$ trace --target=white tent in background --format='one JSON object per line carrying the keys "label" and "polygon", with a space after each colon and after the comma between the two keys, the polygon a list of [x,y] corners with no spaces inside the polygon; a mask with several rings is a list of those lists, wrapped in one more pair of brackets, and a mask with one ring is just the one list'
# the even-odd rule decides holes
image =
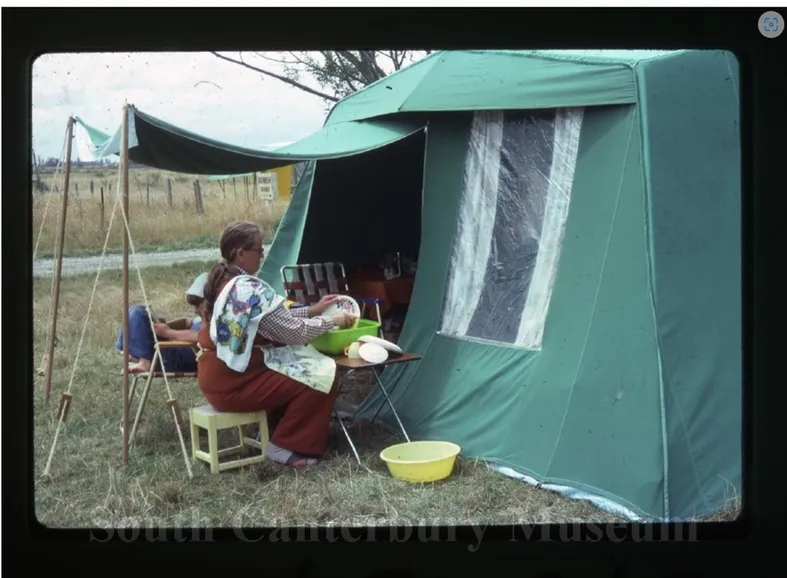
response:
{"label": "white tent in background", "polygon": [[100,156],[96,154],[98,149],[96,143],[108,139],[109,135],[101,132],[87,125],[77,116],[73,127],[74,135],[74,142],[77,158],[83,162],[95,162],[101,160],[105,160],[112,164],[118,164],[120,161],[120,156],[112,154]]}

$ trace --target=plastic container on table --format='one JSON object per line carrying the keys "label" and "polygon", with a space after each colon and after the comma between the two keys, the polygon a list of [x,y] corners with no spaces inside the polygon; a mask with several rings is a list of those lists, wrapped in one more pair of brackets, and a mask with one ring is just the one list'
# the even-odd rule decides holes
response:
{"label": "plastic container on table", "polygon": [[379,335],[380,323],[376,321],[365,319],[359,319],[355,328],[345,329],[327,332],[317,337],[310,342],[318,351],[328,355],[340,355],[344,353],[344,349],[364,335],[370,335],[375,336]]}

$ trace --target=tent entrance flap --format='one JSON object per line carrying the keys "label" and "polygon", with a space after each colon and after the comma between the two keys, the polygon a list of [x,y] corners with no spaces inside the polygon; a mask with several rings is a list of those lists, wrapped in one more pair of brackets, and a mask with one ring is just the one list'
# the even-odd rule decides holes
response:
{"label": "tent entrance flap", "polygon": [[[423,129],[424,123],[377,119],[339,123],[325,127],[299,141],[281,148],[257,149],[240,147],[193,133],[144,113],[133,107],[129,107],[129,156],[132,161],[157,169],[190,174],[219,175],[234,175],[266,170],[310,160],[335,159],[364,153],[393,143]],[[120,154],[120,129],[102,143],[96,143],[95,157],[101,157]]]}
{"label": "tent entrance flap", "polygon": [[313,263],[342,261],[348,269],[379,270],[382,262],[398,253],[403,262],[417,262],[420,250],[423,174],[426,136],[423,131],[385,147],[356,156],[317,162],[307,219],[303,228],[303,234],[298,263]]}

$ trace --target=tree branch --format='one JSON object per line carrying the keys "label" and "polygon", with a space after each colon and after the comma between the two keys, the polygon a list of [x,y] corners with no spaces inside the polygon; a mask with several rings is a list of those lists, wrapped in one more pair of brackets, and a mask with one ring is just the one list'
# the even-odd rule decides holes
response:
{"label": "tree branch", "polygon": [[400,70],[403,64],[405,59],[408,55],[408,51],[392,51],[392,58],[395,64],[395,70]]}
{"label": "tree branch", "polygon": [[264,59],[269,61],[292,66],[298,63],[293,61],[280,59],[269,56],[255,50],[254,54]]}
{"label": "tree branch", "polygon": [[[343,58],[339,55],[336,55],[335,63],[341,68],[342,74],[333,74],[338,78],[346,83],[351,92],[355,92],[359,89],[352,82],[357,82],[361,84],[361,87],[365,86],[364,78],[359,74],[357,68],[352,66]],[[334,55],[330,53],[325,54],[326,60],[329,54],[332,60]]]}
{"label": "tree branch", "polygon": [[387,76],[385,72],[379,65],[376,58],[377,51],[373,50],[369,50],[367,51],[362,51],[362,55],[365,56],[365,59],[373,75],[376,76],[376,81]]}
{"label": "tree branch", "polygon": [[345,59],[360,73],[364,80],[365,84],[370,84],[385,76],[384,72],[382,76],[378,76],[368,60],[367,55],[367,51],[359,51],[359,58],[350,51],[336,51],[339,56]]}
{"label": "tree branch", "polygon": [[393,64],[395,72],[396,71],[400,70],[405,58],[407,57],[409,51],[402,51],[393,50],[389,51],[377,51],[377,53],[389,59]]}
{"label": "tree branch", "polygon": [[341,99],[314,89],[295,80],[286,77],[257,67],[249,64],[241,60],[237,60],[220,54],[211,50],[211,54],[221,59],[244,67],[259,73],[281,81],[309,93],[329,101],[337,102]]}
{"label": "tree branch", "polygon": [[[291,53],[296,62],[292,64],[299,64],[306,68],[307,72],[313,75],[317,75],[330,76],[335,78],[338,80],[343,80],[343,77],[326,69],[324,64],[321,65],[312,59],[305,59],[298,57],[295,53]],[[330,60],[329,56],[331,52],[323,52],[323,57],[326,58],[326,61]]]}
{"label": "tree branch", "polygon": [[[217,57],[286,83],[311,94],[318,96],[328,103],[334,103],[364,87],[376,82],[387,76],[388,65],[385,70],[380,66],[382,56],[392,63],[393,70],[399,71],[408,63],[417,61],[424,51],[394,50],[383,51],[371,50],[341,50],[341,51],[253,53],[267,62],[276,63],[280,66],[273,68],[280,73],[265,69],[266,63],[255,66],[245,61],[243,52],[239,52],[237,58],[224,56],[216,52],[211,52]],[[301,81],[307,77],[316,83],[317,88],[312,88]],[[427,55],[433,51],[425,51]]]}

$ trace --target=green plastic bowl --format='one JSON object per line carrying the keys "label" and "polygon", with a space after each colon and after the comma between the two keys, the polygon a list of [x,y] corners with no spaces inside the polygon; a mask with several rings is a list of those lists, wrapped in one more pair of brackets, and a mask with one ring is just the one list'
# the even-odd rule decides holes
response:
{"label": "green plastic bowl", "polygon": [[310,342],[317,350],[325,354],[332,355],[340,355],[344,353],[344,349],[361,337],[366,335],[375,336],[379,334],[380,323],[376,321],[365,319],[359,319],[355,328],[335,331],[330,331],[317,337]]}

